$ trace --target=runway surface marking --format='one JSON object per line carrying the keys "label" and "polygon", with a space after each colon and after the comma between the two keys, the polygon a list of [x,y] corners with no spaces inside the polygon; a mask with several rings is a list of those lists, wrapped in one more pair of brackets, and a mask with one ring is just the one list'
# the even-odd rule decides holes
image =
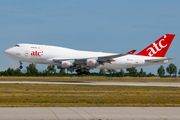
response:
{"label": "runway surface marking", "polygon": [[0,111],[0,119],[3,120],[54,120],[62,120],[60,119],[67,120],[75,120],[73,119],[80,120],[89,120],[91,119],[96,120],[100,119],[105,120],[128,120],[176,120],[180,120],[180,107],[24,107],[6,108],[2,108],[1,106]]}
{"label": "runway surface marking", "polygon": [[180,82],[48,82],[32,81],[0,81],[0,84],[14,84],[12,83],[20,84],[67,84],[82,85],[119,85],[123,86],[121,85],[132,86],[167,86],[176,87],[180,87]]}

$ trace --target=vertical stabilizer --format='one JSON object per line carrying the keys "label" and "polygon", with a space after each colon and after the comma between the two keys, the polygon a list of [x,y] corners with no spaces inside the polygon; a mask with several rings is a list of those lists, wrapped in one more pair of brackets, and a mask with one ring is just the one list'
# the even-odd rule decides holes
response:
{"label": "vertical stabilizer", "polygon": [[143,50],[137,54],[136,55],[146,56],[153,57],[164,57],[166,53],[169,48],[169,45],[170,47],[172,41],[175,36],[174,34],[166,34],[160,38],[156,41]]}

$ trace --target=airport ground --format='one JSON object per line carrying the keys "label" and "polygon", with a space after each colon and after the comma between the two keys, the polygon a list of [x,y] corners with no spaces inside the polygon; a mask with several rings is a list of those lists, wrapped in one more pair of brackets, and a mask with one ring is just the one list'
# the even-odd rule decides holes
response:
{"label": "airport ground", "polygon": [[180,107],[15,107],[11,108],[7,107],[5,108],[1,107],[0,110],[0,120],[180,120],[180,114],[179,116]]}
{"label": "airport ground", "polygon": [[[51,84],[45,83],[47,84],[43,84],[13,83],[9,84],[5,83],[0,83],[0,106],[3,107],[61,107],[59,106],[68,107],[75,107],[73,106],[79,107],[86,106],[90,107],[109,106],[116,106],[114,107],[121,106],[144,106],[180,106],[180,87],[164,86],[141,86],[109,85],[95,85],[73,84],[74,83],[80,83],[84,82],[89,83],[93,81],[108,82],[157,82],[165,82],[171,84],[171,82],[179,84],[180,80],[179,78],[161,78],[157,77],[147,78],[137,78],[127,77],[123,78],[105,77],[0,77],[0,81],[33,81],[50,82]],[[68,82],[71,84],[52,84],[54,81],[59,82]]]}
{"label": "airport ground", "polygon": [[79,82],[180,82],[180,77],[174,78],[168,77],[164,78],[156,77],[108,77],[92,76],[84,76],[78,77],[74,76],[70,77],[23,77],[25,76],[21,77],[5,77],[1,76],[0,79],[0,81],[55,81],[60,82],[64,81]]}
{"label": "airport ground", "polygon": [[180,78],[163,78],[155,77],[141,78],[125,77],[121,78],[117,77],[0,77],[0,119],[5,120],[62,120],[72,120],[76,119],[77,120],[180,120],[179,110],[180,112]]}

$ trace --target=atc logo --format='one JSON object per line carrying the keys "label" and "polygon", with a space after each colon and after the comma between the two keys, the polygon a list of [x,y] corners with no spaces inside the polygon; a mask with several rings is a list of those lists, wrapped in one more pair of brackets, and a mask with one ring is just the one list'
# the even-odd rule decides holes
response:
{"label": "atc logo", "polygon": [[43,51],[39,52],[35,51],[31,51],[31,56],[36,56],[41,57],[43,55]]}
{"label": "atc logo", "polygon": [[154,45],[146,50],[149,51],[149,56],[152,56],[157,53],[157,52],[163,50],[161,49],[167,47],[167,43],[165,44],[163,45],[162,42],[163,40],[164,42],[165,43],[166,34],[165,36],[164,34],[164,39],[159,40],[159,42],[155,43],[155,42],[151,45]]}

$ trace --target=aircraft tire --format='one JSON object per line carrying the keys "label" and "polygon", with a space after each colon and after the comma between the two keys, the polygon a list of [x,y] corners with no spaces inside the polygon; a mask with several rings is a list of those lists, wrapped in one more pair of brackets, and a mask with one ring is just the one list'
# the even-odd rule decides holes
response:
{"label": "aircraft tire", "polygon": [[21,69],[24,67],[22,66],[18,67]]}

